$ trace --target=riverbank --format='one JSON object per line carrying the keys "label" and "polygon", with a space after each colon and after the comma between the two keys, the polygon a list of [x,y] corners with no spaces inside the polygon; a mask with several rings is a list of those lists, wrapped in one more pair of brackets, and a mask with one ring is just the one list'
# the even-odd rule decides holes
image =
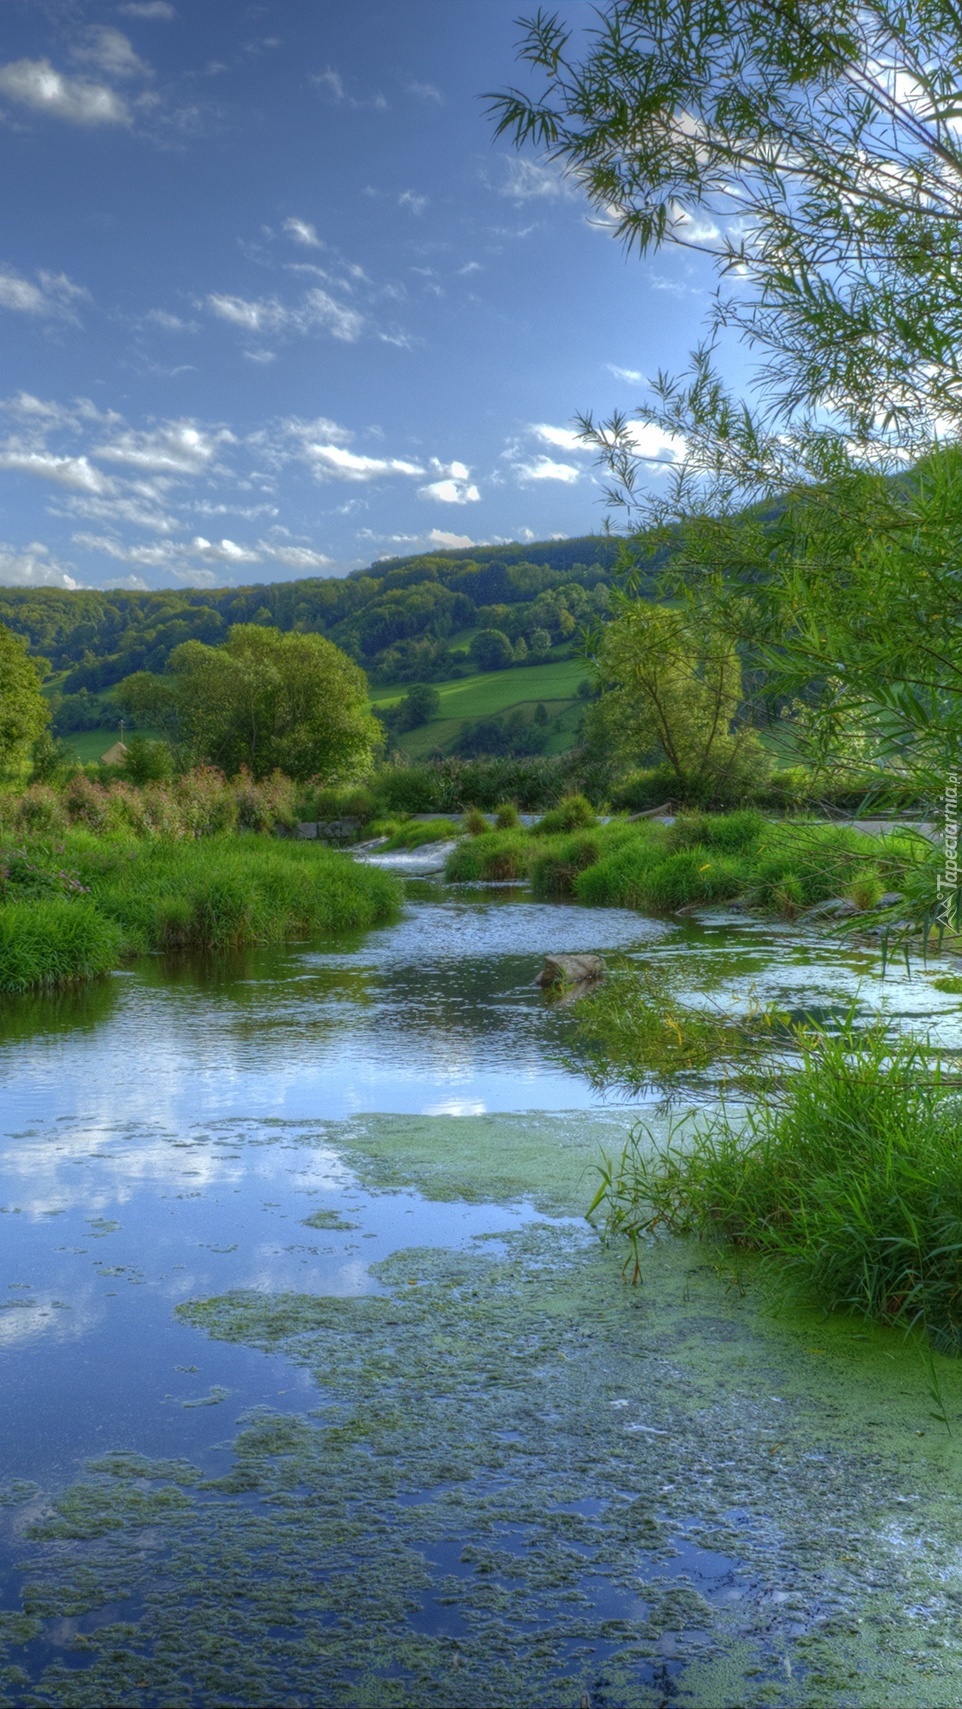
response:
{"label": "riverbank", "polygon": [[139,953],[225,949],[283,941],[313,933],[368,927],[391,917],[400,904],[400,888],[391,876],[320,845],[281,841],[266,835],[213,835],[197,840],[99,834],[84,827],[64,830],[54,842],[38,838],[0,856],[0,993],[14,994],[96,977]]}
{"label": "riverbank", "polygon": [[895,828],[884,837],[814,820],[767,820],[753,809],[720,815],[686,814],[669,821],[613,819],[600,824],[590,810],[565,829],[548,816],[528,828],[486,829],[461,839],[446,861],[445,874],[450,882],[529,880],[536,895],[552,899],[573,898],[588,905],[626,907],[658,912],[734,901],[790,919],[832,898],[850,903],[852,912],[873,910],[885,895],[923,894],[927,884],[933,889],[937,855],[928,839],[909,829]]}

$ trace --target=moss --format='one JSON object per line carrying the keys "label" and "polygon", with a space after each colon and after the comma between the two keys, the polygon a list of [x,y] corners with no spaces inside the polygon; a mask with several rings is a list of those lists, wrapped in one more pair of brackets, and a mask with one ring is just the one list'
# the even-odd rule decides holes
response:
{"label": "moss", "polygon": [[329,1209],[319,1209],[307,1217],[302,1219],[303,1226],[318,1230],[343,1231],[352,1231],[359,1227],[358,1223],[345,1219],[337,1210]]}

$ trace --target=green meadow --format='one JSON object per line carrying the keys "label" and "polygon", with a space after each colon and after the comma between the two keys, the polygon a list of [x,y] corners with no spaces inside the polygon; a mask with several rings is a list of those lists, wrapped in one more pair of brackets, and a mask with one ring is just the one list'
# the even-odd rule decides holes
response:
{"label": "green meadow", "polygon": [[[578,685],[589,674],[584,660],[569,657],[539,665],[527,665],[435,683],[441,702],[437,718],[398,737],[400,747],[416,760],[439,748],[445,750],[451,746],[466,723],[517,710],[532,711],[543,702],[552,725],[545,751],[549,754],[564,751],[575,743],[575,727],[583,705],[577,698]],[[372,706],[385,709],[399,703],[409,686],[392,684],[372,691]]]}

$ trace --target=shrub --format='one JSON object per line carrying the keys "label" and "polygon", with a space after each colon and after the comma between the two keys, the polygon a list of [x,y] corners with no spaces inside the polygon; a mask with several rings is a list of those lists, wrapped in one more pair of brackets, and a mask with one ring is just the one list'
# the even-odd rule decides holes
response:
{"label": "shrub", "polygon": [[464,831],[470,836],[482,835],[488,832],[489,828],[488,822],[484,814],[476,807],[472,806],[468,808],[464,815],[463,824]]}
{"label": "shrub", "polygon": [[500,803],[495,810],[495,819],[496,827],[500,829],[515,828],[519,823],[519,817],[518,810],[515,804],[509,801]]}

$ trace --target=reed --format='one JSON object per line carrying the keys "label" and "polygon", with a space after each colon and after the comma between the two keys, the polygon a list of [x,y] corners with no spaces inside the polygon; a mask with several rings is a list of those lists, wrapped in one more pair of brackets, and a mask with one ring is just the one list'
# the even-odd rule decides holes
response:
{"label": "reed", "polygon": [[606,1232],[629,1239],[637,1267],[641,1240],[658,1229],[722,1242],[760,1254],[768,1276],[828,1310],[845,1310],[908,1329],[923,1328],[939,1352],[962,1353],[962,1107],[919,1040],[890,1041],[880,1028],[857,1036],[850,1027],[835,1035],[800,1035],[801,1064],[778,1100],[768,1099],[735,1116],[726,1109],[674,1130],[661,1145],[642,1127],[635,1130],[618,1164],[606,1164],[591,1215],[603,1214]]}

